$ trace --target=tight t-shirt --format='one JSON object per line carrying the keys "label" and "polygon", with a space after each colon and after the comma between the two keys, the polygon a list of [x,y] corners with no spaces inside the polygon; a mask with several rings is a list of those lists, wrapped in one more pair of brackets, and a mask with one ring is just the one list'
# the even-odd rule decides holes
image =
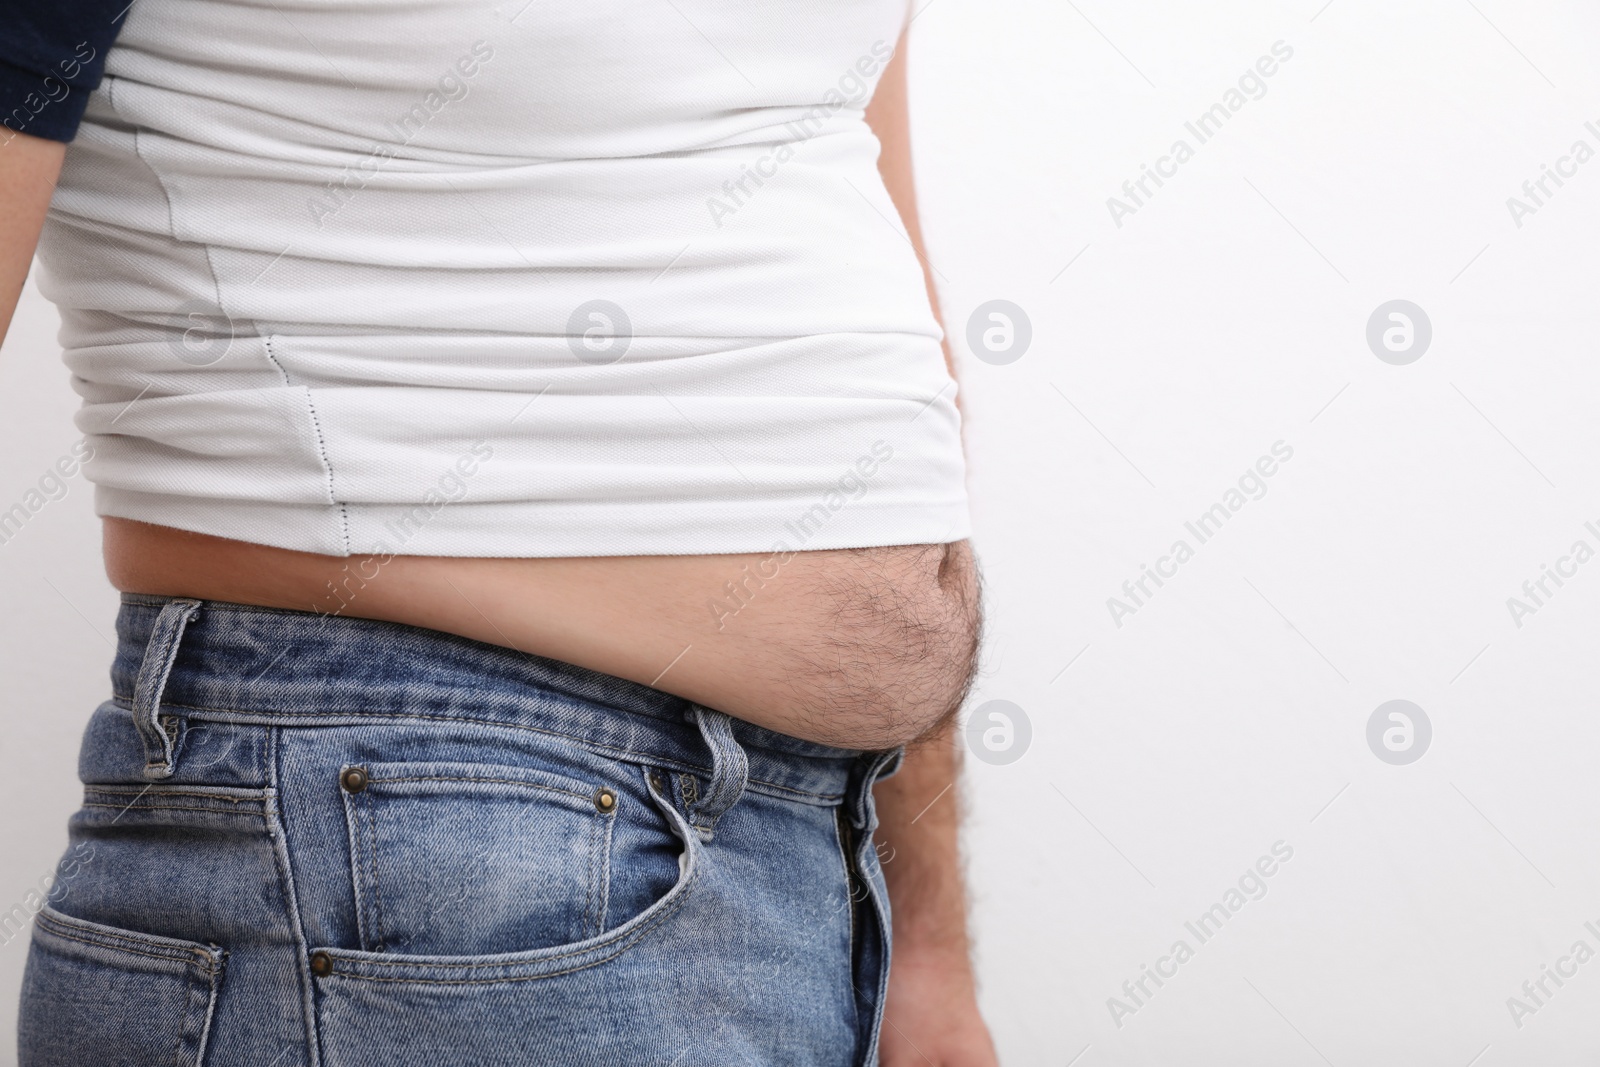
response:
{"label": "tight t-shirt", "polygon": [[[139,0],[130,7],[70,2],[34,18],[24,44],[0,44],[0,99],[12,104],[30,78],[60,82],[12,110],[23,132],[72,140],[40,248],[42,291],[59,305],[99,513],[324,554],[547,556],[757,552],[954,541],[970,533],[957,411],[920,265],[875,167],[879,147],[862,114],[908,15],[904,0],[508,0],[416,0],[403,4],[291,0]],[[57,55],[78,65],[69,86]]]}

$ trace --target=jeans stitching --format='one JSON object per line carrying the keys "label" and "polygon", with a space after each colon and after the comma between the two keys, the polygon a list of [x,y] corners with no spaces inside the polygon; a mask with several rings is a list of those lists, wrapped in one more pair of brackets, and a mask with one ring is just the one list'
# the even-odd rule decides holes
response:
{"label": "jeans stitching", "polygon": [[[394,712],[378,714],[357,711],[341,712],[315,711],[311,712],[278,711],[252,712],[234,709],[163,702],[164,706],[219,715],[259,715],[276,718],[305,718],[349,715],[360,719],[363,724],[390,721],[417,720],[467,723],[497,728],[512,729],[570,741],[586,749],[600,753],[615,753],[634,762],[660,761],[664,758],[653,752],[643,752],[589,740],[577,735],[526,725],[473,717]],[[801,797],[809,797],[825,801],[841,800],[846,793],[826,793],[799,789],[779,783],[751,777],[748,782]],[[114,699],[126,708],[127,702],[124,697],[114,694]],[[671,764],[689,766],[673,760]]]}
{"label": "jeans stitching", "polygon": [[261,762],[256,765],[263,768],[271,784],[271,805],[268,809],[267,830],[279,879],[287,919],[297,953],[295,972],[300,992],[300,1014],[306,1042],[308,1067],[320,1067],[321,1052],[314,1001],[314,985],[311,978],[302,911],[282,815],[282,796],[278,786],[282,779],[280,731],[276,729],[258,730]]}
{"label": "jeans stitching", "polygon": [[100,794],[108,796],[120,796],[135,792],[140,798],[147,795],[154,799],[178,796],[194,797],[239,803],[261,803],[265,798],[265,794],[253,796],[238,797],[227,794],[178,789],[170,789],[157,786],[149,786],[141,788],[103,784],[93,784],[85,788],[85,795]]}
{"label": "jeans stitching", "polygon": [[372,784],[384,784],[402,782],[478,782],[492,784],[507,784],[559,793],[588,802],[592,800],[591,795],[544,784],[515,779],[463,776],[408,776],[404,777],[383,778],[375,777],[371,778]]}
{"label": "jeans stitching", "polygon": [[376,805],[368,799],[364,804],[368,817],[369,854],[371,858],[370,880],[373,888],[374,901],[373,905],[375,944],[378,951],[383,951],[387,940],[383,917],[383,907],[381,889],[381,879],[379,874],[376,839]]}
{"label": "jeans stitching", "polygon": [[[335,969],[333,973],[354,980],[417,984],[465,985],[537,980],[542,978],[555,977],[596,966],[617,957],[686,904],[690,891],[699,880],[698,872],[683,884],[683,893],[675,904],[661,913],[648,924],[616,944],[616,950],[590,963],[560,971],[543,974],[476,979],[434,979],[383,977],[337,971],[338,958],[334,957]],[[497,966],[477,961],[454,963],[441,962],[421,965],[426,968],[443,969],[483,968]],[[368,961],[363,959],[360,965],[366,967],[415,967],[419,965],[407,962]],[[588,949],[580,950],[544,958],[550,960],[570,958],[611,946],[594,946]],[[503,966],[516,967],[521,965],[513,963]]]}
{"label": "jeans stitching", "polygon": [[[170,805],[151,806],[140,805],[141,810],[153,812],[178,811],[227,816],[254,816],[265,820],[266,816],[262,811],[230,810],[219,808],[210,808]],[[118,809],[120,805],[85,802],[82,806],[88,808]],[[120,810],[133,810],[129,807]]]}
{"label": "jeans stitching", "polygon": [[[598,854],[600,861],[599,868],[600,876],[597,891],[595,937],[604,933],[609,909],[609,898],[611,863],[611,852],[616,822],[616,812],[601,824]],[[618,793],[617,812],[621,809],[623,801],[620,793]]]}
{"label": "jeans stitching", "polygon": [[[215,959],[202,949],[171,949],[172,956],[128,946],[137,945],[155,949],[161,948],[141,940],[93,931],[81,930],[86,936],[76,936],[80,931],[74,927],[65,927],[54,919],[39,924],[52,936],[106,950],[127,953],[164,961],[200,967],[209,978],[216,966]],[[127,944],[113,943],[121,941]]]}

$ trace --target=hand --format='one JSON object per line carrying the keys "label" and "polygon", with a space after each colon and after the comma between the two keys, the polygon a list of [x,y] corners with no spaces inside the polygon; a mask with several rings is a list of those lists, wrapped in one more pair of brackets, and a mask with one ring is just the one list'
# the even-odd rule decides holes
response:
{"label": "hand", "polygon": [[892,958],[886,1008],[880,1038],[880,1067],[998,1067],[997,1056],[987,1027],[979,1011],[970,967],[963,953],[902,949],[897,943]]}

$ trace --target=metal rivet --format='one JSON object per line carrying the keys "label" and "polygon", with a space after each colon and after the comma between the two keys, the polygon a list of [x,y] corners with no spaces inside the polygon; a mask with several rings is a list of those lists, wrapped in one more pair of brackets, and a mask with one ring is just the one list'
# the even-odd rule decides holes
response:
{"label": "metal rivet", "polygon": [[353,767],[343,770],[340,779],[340,785],[348,793],[359,793],[365,789],[369,783],[369,776],[365,769],[360,767]]}
{"label": "metal rivet", "polygon": [[615,809],[617,802],[617,793],[608,787],[599,787],[594,794],[594,804],[601,813],[608,813]]}
{"label": "metal rivet", "polygon": [[332,973],[334,966],[332,958],[327,952],[317,951],[310,957],[310,968],[312,973],[319,977],[326,977]]}
{"label": "metal rivet", "polygon": [[659,792],[664,792],[666,788],[665,779],[659,771],[653,770],[649,772],[649,780],[652,786]]}

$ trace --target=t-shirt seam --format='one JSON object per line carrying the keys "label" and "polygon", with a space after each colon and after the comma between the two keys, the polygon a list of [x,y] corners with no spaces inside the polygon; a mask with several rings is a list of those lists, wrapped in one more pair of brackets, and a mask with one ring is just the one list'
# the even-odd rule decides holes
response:
{"label": "t-shirt seam", "polygon": [[[335,490],[335,477],[317,412],[311,389],[302,385],[307,411],[316,440],[318,452],[326,475],[328,498],[328,505],[338,508],[340,519],[340,540],[344,547],[344,556],[352,555],[348,511],[344,502],[338,500]],[[272,336],[264,335],[262,339],[267,358],[283,377],[286,385],[292,386],[287,371],[277,359],[272,349]]]}

